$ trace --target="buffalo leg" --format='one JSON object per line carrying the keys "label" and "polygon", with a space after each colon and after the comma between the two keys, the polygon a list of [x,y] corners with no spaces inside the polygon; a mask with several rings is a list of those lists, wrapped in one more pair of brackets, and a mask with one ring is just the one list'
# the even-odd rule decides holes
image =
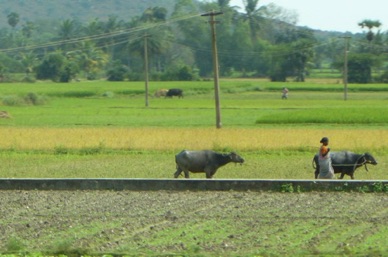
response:
{"label": "buffalo leg", "polygon": [[343,178],[345,174],[346,173],[341,173],[340,177],[339,178],[339,179],[343,179]]}
{"label": "buffalo leg", "polygon": [[184,170],[185,178],[189,178],[189,171],[188,170]]}
{"label": "buffalo leg", "polygon": [[211,179],[215,173],[215,171],[211,170],[205,170],[206,176],[207,179]]}
{"label": "buffalo leg", "polygon": [[179,167],[177,167],[177,170],[174,174],[174,178],[178,178],[182,171],[183,170]]}

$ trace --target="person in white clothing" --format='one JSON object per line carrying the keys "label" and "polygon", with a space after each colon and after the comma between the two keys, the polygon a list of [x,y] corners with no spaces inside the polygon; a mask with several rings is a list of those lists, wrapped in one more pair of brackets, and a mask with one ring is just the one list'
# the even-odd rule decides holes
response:
{"label": "person in white clothing", "polygon": [[323,137],[320,142],[322,144],[320,148],[318,156],[319,168],[319,172],[318,179],[333,179],[334,177],[334,171],[332,165],[330,154],[330,148],[328,147],[329,141],[328,137]]}

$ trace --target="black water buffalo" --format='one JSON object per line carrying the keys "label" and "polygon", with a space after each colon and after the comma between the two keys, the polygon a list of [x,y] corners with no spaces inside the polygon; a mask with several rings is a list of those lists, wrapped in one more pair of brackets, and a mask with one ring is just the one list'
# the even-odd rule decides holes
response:
{"label": "black water buffalo", "polygon": [[167,92],[165,97],[169,97],[172,98],[174,96],[178,96],[179,98],[183,98],[183,90],[179,89],[169,89]]}
{"label": "black water buffalo", "polygon": [[175,156],[175,158],[177,169],[173,176],[176,178],[180,175],[183,170],[185,178],[189,178],[189,171],[195,173],[206,173],[206,178],[212,178],[215,173],[216,173],[217,169],[231,162],[239,163],[243,164],[244,160],[243,158],[234,152],[227,154],[218,153],[210,150],[194,151],[183,150]]}
{"label": "black water buffalo", "polygon": [[[340,179],[343,179],[344,175],[349,175],[354,180],[354,173],[356,169],[364,165],[366,170],[368,171],[366,164],[377,165],[377,162],[371,154],[367,153],[361,154],[357,154],[352,152],[346,151],[342,151],[338,152],[331,152],[332,167],[333,167],[335,173],[341,173]],[[313,168],[315,168],[315,178],[317,178],[319,173],[318,153],[313,157]]]}

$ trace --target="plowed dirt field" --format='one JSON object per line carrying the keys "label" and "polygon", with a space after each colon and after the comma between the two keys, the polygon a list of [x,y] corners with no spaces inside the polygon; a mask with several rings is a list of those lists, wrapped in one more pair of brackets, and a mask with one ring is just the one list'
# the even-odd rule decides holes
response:
{"label": "plowed dirt field", "polygon": [[211,191],[204,192],[150,191],[137,192],[131,191],[0,191],[0,253],[13,252],[55,254],[123,254],[140,256],[173,255],[200,256],[304,256],[309,255],[330,256],[334,255],[353,256],[388,256],[388,193],[356,193],[334,192],[290,193]]}

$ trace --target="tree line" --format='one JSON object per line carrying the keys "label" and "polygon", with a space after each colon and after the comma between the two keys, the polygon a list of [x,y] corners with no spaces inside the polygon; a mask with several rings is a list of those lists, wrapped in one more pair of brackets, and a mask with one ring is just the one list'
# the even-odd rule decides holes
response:
{"label": "tree line", "polygon": [[275,4],[259,5],[259,0],[244,0],[243,10],[230,5],[230,0],[219,0],[215,2],[198,2],[194,0],[178,0],[170,13],[163,7],[156,6],[147,8],[142,14],[125,21],[115,16],[110,16],[105,22],[96,18],[86,23],[73,19],[54,21],[50,24],[28,21],[23,23],[18,13],[10,12],[7,17],[9,28],[0,29],[0,81],[9,81],[11,73],[23,73],[25,81],[43,80],[48,79],[60,82],[68,82],[77,78],[84,78],[90,80],[105,78],[112,81],[130,80],[135,81],[144,79],[145,52],[147,52],[151,80],[195,80],[212,76],[212,41],[208,19],[200,15],[213,10],[221,10],[222,14],[217,16],[216,34],[220,75],[226,77],[264,77],[274,81],[285,81],[289,79],[303,82],[311,69],[326,67],[342,72],[344,68],[344,49],[348,49],[348,82],[367,83],[375,81],[388,82],[388,70],[387,66],[388,34],[379,30],[381,23],[375,20],[365,20],[359,23],[360,33],[354,34],[335,32],[322,32],[303,27],[296,26],[297,15]]}

